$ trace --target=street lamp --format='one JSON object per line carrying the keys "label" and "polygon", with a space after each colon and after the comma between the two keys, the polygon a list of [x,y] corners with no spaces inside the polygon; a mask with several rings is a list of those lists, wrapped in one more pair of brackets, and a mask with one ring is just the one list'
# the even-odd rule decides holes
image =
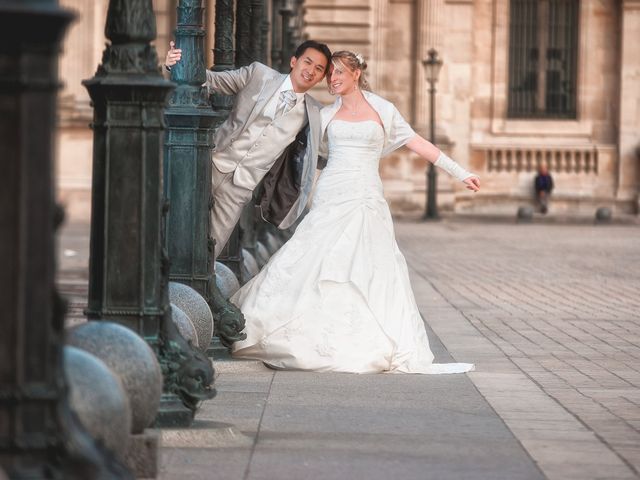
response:
{"label": "street lamp", "polygon": [[[430,142],[435,145],[435,85],[438,79],[439,73],[443,63],[436,50],[432,48],[428,52],[428,58],[422,61],[425,71],[425,75],[426,79],[429,84],[430,106]],[[424,217],[425,220],[435,220],[439,218],[437,206],[436,192],[437,176],[436,169],[433,163],[429,162],[427,177],[427,190],[426,209]]]}

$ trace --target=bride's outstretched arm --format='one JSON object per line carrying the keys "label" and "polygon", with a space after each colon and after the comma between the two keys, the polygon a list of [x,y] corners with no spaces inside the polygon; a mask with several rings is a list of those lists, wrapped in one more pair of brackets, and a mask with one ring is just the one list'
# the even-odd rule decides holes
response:
{"label": "bride's outstretched arm", "polygon": [[475,191],[480,190],[480,182],[478,176],[468,171],[446,155],[430,142],[419,135],[415,135],[406,145],[409,149],[442,169],[465,184],[468,189]]}

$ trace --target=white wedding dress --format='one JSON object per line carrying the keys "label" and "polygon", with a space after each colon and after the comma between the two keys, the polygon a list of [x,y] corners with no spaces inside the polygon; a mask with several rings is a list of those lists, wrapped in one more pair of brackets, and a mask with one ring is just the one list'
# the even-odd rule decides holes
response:
{"label": "white wedding dress", "polygon": [[388,372],[437,374],[466,372],[474,368],[472,364],[434,364],[425,329],[411,289],[406,262],[396,243],[391,216],[385,199],[378,169],[384,138],[383,128],[375,121],[352,122],[333,120],[328,127],[329,156],[327,165],[320,175],[310,210],[291,237],[260,272],[230,299],[245,315],[247,339],[233,344],[233,357],[259,359],[275,368],[360,373]]}

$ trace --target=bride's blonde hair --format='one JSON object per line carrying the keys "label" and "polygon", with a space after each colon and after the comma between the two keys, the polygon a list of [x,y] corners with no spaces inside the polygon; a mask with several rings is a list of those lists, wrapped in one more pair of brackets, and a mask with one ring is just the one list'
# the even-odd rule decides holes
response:
{"label": "bride's blonde hair", "polygon": [[349,51],[337,51],[332,54],[331,63],[336,67],[345,69],[351,72],[358,70],[360,70],[360,75],[358,81],[358,87],[362,90],[371,90],[370,86],[366,78],[366,74],[367,64],[363,56],[360,54]]}

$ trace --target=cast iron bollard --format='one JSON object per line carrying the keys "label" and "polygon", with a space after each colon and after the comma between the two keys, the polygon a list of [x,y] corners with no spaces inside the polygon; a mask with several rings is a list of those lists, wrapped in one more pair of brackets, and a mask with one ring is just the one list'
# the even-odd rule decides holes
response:
{"label": "cast iron bollard", "polygon": [[60,42],[73,15],[59,8],[56,0],[22,1],[0,1],[0,156],[3,168],[3,185],[0,191],[0,298],[3,311],[0,321],[0,353],[0,470],[13,479],[133,479],[132,475],[108,453],[97,446],[70,409],[67,379],[64,374],[62,358],[65,304],[54,289],[55,251],[54,231],[62,221],[63,212],[54,205],[53,156],[56,98],[59,85],[57,71]]}
{"label": "cast iron bollard", "polygon": [[165,146],[165,193],[171,205],[168,215],[166,238],[171,263],[169,276],[171,280],[187,284],[208,300],[215,320],[215,333],[226,347],[245,336],[240,333],[244,327],[244,319],[239,311],[233,309],[218,291],[215,280],[213,239],[211,234],[216,225],[210,225],[211,191],[211,154],[214,128],[222,122],[228,113],[223,109],[210,109],[206,88],[201,86],[205,82],[203,10],[201,0],[181,0],[177,9],[178,19],[176,33],[176,44],[183,52],[182,60],[172,68],[171,77],[178,85],[165,113],[168,128]]}
{"label": "cast iron bollard", "polygon": [[[218,72],[235,68],[234,49],[234,9],[233,0],[216,0],[215,32],[214,63],[210,70]],[[218,256],[219,261],[224,261],[238,278],[240,278],[242,259],[229,253],[239,251],[236,245],[240,242],[237,232],[232,232],[227,244]],[[226,119],[232,107],[233,97],[214,92],[210,96],[210,102],[213,109],[221,114],[220,124]],[[226,304],[225,309],[236,316],[242,315],[236,308],[220,296],[214,302],[217,307]],[[242,32],[242,28],[236,34],[236,39]],[[213,199],[210,206],[213,207]],[[211,228],[215,229],[215,224]],[[237,310],[236,314],[233,309]]]}
{"label": "cast iron bollard", "polygon": [[169,259],[163,245],[163,219],[168,208],[163,199],[162,172],[162,151],[164,140],[164,107],[175,84],[163,79],[159,71],[156,50],[150,43],[156,36],[155,19],[151,0],[110,0],[105,32],[111,43],[106,48],[95,76],[83,83],[88,90],[94,105],[94,140],[89,294],[87,316],[91,319],[110,320],[130,328],[144,338],[155,352],[162,368],[164,382],[160,410],[155,424],[159,426],[189,426],[199,401],[214,397],[212,366],[208,359],[189,345],[180,335],[172,320],[168,296]]}

